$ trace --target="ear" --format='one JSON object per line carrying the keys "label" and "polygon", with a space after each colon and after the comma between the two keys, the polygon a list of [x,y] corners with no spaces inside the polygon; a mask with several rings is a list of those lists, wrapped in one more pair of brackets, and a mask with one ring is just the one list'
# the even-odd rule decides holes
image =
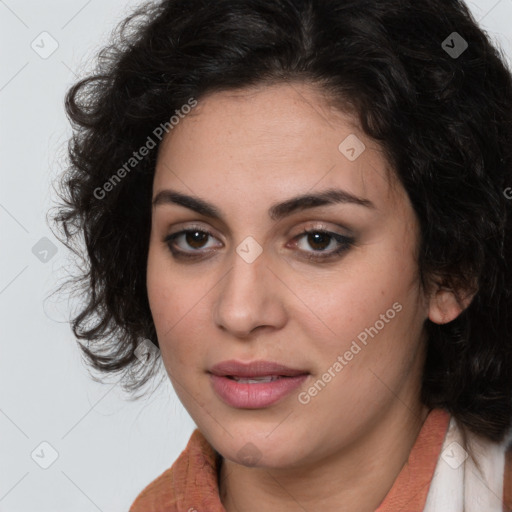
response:
{"label": "ear", "polygon": [[428,317],[431,321],[437,324],[445,324],[450,322],[457,318],[470,304],[477,291],[456,294],[453,290],[442,286],[438,286],[431,295],[429,300]]}

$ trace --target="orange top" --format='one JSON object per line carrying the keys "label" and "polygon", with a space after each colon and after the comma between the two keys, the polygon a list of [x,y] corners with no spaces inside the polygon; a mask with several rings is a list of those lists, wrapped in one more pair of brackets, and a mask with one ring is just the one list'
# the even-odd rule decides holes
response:
{"label": "orange top", "polygon": [[[220,500],[217,475],[220,457],[197,428],[192,434],[186,448],[180,455],[173,465],[142,490],[128,512],[226,512]],[[427,417],[412,448],[409,458],[383,501],[375,512],[419,512],[423,510],[435,469],[449,424],[450,414],[442,409],[433,409]],[[504,499],[504,512],[512,511],[512,504],[506,500],[512,500],[512,495],[505,488]],[[505,479],[510,478],[510,467],[506,466]],[[507,453],[508,461],[512,458]]]}

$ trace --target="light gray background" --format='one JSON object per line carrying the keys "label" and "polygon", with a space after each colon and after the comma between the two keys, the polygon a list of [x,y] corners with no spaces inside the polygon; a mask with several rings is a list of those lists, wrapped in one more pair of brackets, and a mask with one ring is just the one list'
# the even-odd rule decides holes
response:
{"label": "light gray background", "polygon": [[[99,384],[89,378],[67,320],[71,307],[60,297],[46,298],[65,277],[70,264],[70,253],[55,239],[44,219],[55,198],[50,183],[63,170],[67,139],[71,132],[63,109],[63,98],[68,87],[91,67],[93,58],[115,26],[139,0],[0,0],[0,41],[1,55],[0,78],[0,220],[3,249],[0,253],[0,322],[1,327],[0,386],[0,512],[126,512],[141,488],[170,467],[186,444],[195,425],[178,400],[167,379],[157,390],[138,402],[129,402],[117,384]],[[475,0],[467,2],[476,17],[512,62],[512,0]],[[44,236],[57,247],[57,253],[44,263],[32,251]],[[30,46],[34,40],[40,53],[51,50],[52,40],[41,32],[48,32],[59,47],[45,59]],[[59,455],[52,465],[45,470],[37,463],[51,462],[51,449],[41,442],[49,443]]]}

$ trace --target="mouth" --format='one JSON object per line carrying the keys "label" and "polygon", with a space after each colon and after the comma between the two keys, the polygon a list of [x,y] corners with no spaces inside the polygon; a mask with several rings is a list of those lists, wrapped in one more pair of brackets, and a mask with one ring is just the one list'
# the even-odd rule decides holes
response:
{"label": "mouth", "polygon": [[260,360],[247,363],[234,360],[229,360],[217,364],[212,367],[209,372],[214,375],[230,378],[236,380],[248,379],[260,382],[264,379],[268,382],[279,378],[294,377],[302,375],[308,375],[309,371],[302,369],[297,369],[278,363]]}
{"label": "mouth", "polygon": [[232,407],[242,409],[256,409],[268,407],[291,393],[305,381],[310,374],[307,370],[295,369],[277,363],[266,361],[257,361],[249,363],[243,363],[231,360],[223,362],[212,367],[209,373],[213,389],[217,395],[223,402]]}

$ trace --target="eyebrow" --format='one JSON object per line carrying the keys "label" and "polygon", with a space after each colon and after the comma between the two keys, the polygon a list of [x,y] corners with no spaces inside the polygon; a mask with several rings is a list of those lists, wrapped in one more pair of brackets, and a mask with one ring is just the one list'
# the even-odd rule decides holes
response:
{"label": "eyebrow", "polygon": [[[354,204],[372,209],[376,209],[375,205],[368,199],[358,197],[348,192],[341,189],[329,189],[319,193],[302,195],[291,198],[283,202],[272,205],[268,210],[268,214],[271,219],[276,221],[288,216],[298,211],[302,211],[311,208],[328,205],[340,204]],[[192,210],[204,216],[224,221],[222,213],[213,205],[198,197],[189,196],[170,189],[166,189],[157,193],[152,202],[153,208],[166,204],[176,204]]]}

